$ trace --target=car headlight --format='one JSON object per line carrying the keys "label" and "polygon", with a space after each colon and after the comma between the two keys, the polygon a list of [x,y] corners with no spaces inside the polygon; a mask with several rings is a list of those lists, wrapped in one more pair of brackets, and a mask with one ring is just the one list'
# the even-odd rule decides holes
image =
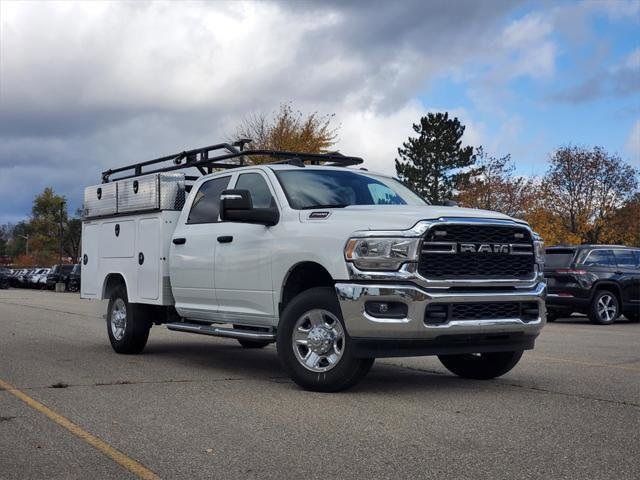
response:
{"label": "car headlight", "polygon": [[417,260],[417,255],[420,238],[350,238],[345,247],[345,259],[353,263],[357,268],[367,270],[397,270],[404,262]]}
{"label": "car headlight", "polygon": [[544,242],[538,233],[534,233],[534,250],[535,258],[537,263],[544,263],[545,255]]}

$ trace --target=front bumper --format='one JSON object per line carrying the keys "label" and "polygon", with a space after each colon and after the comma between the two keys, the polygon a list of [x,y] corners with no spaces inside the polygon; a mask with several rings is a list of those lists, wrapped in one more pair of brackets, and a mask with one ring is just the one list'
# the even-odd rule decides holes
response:
{"label": "front bumper", "polygon": [[[346,283],[337,283],[335,287],[347,331],[355,344],[360,356],[386,356],[431,355],[515,350],[533,348],[534,341],[546,321],[545,298],[546,286],[543,281],[527,289],[472,291],[452,291],[448,289],[425,289],[412,284],[360,283]],[[538,317],[526,320],[519,318],[501,318],[462,320],[451,320],[443,324],[433,325],[425,323],[425,311],[430,304],[455,304],[474,302],[535,302],[538,306]],[[381,318],[372,316],[365,311],[365,302],[400,302],[407,305],[407,315],[403,318]]]}

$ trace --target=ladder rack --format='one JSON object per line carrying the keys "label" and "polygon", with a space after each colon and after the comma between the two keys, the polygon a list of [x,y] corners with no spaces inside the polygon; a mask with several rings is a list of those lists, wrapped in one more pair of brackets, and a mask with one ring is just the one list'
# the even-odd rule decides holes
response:
{"label": "ladder rack", "polygon": [[[260,156],[275,159],[269,164],[278,164],[289,163],[303,167],[305,161],[315,165],[340,166],[344,167],[363,163],[363,158],[343,155],[337,152],[323,153],[309,153],[263,149],[255,150],[245,150],[244,146],[252,140],[242,139],[232,143],[222,143],[178,153],[105,171],[102,172],[102,183],[106,183],[156,173],[173,171],[191,168],[196,168],[202,176],[211,173],[216,169],[230,169],[250,165],[246,157]],[[186,180],[195,180],[199,177],[187,176]],[[112,175],[123,173],[125,174],[112,179]],[[216,155],[210,155],[216,152],[221,152]],[[146,169],[152,166],[156,168]]]}

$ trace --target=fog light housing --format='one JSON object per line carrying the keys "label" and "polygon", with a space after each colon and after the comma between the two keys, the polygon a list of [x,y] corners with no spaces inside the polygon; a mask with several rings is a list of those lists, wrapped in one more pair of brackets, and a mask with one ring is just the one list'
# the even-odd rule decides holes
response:
{"label": "fog light housing", "polygon": [[406,318],[408,313],[408,306],[402,302],[386,301],[367,301],[365,304],[365,312],[372,317],[379,318],[399,319]]}

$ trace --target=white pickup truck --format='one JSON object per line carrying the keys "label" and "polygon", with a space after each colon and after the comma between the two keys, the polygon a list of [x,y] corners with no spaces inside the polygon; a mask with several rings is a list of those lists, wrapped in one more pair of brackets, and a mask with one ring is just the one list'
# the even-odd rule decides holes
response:
{"label": "white pickup truck", "polygon": [[545,321],[542,241],[525,222],[494,212],[429,204],[396,179],[353,167],[363,161],[357,157],[243,149],[244,142],[215,145],[103,172],[103,183],[85,189],[82,241],[81,297],[108,300],[107,332],[114,351],[131,355],[143,351],[152,325],[164,324],[171,330],[233,338],[246,348],[260,348],[274,342],[283,367],[302,388],[319,391],[337,391],[350,387],[364,377],[377,357],[437,355],[446,368],[463,378],[490,379],[512,370],[526,349],[531,349]]}

